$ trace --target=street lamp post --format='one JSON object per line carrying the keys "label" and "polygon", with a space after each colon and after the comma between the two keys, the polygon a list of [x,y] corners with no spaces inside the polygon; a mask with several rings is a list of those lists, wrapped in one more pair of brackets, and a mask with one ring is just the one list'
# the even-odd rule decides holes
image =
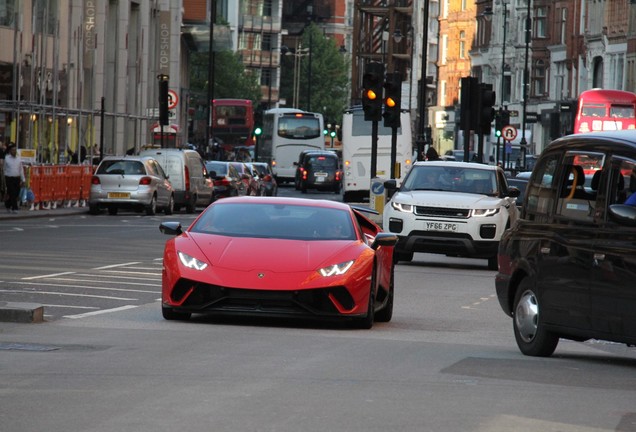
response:
{"label": "street lamp post", "polygon": [[293,99],[292,104],[294,108],[297,108],[299,96],[300,84],[300,60],[301,58],[310,54],[309,48],[302,48],[302,43],[299,43],[297,49],[294,51],[287,51],[285,55],[294,55],[294,65],[293,88]]}
{"label": "street lamp post", "polygon": [[529,93],[529,71],[528,67],[529,63],[529,52],[531,25],[531,0],[527,0],[527,14],[525,24],[525,61],[523,79],[523,94],[522,117],[522,134],[520,142],[522,160],[521,162],[523,170],[525,169],[526,163],[527,143],[525,134],[526,130],[527,116],[527,101]]}
{"label": "street lamp post", "polygon": [[[505,86],[506,57],[507,22],[507,3],[502,0],[503,10],[503,30],[502,47],[501,80],[500,102],[499,115],[502,116],[506,109],[504,102]],[[496,163],[499,162],[501,155],[501,136],[497,136],[496,153]],[[488,20],[493,14],[492,9],[488,8],[483,14]]]}
{"label": "street lamp post", "polygon": [[427,115],[426,99],[427,93],[427,78],[428,52],[428,32],[429,10],[429,0],[424,0],[422,27],[422,59],[421,76],[419,90],[420,91],[418,108],[419,110],[419,116],[418,133],[416,138],[417,148],[417,161],[424,160],[424,148],[425,140],[424,135],[428,120]]}

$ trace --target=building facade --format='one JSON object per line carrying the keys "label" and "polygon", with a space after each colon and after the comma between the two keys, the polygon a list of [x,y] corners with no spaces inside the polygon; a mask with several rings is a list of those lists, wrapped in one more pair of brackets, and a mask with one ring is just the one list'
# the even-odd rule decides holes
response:
{"label": "building facade", "polygon": [[21,149],[30,149],[35,162],[56,163],[65,161],[70,153],[85,147],[89,154],[96,148],[100,148],[103,154],[120,154],[153,143],[158,115],[158,75],[164,75],[169,81],[171,100],[171,126],[165,132],[172,134],[175,143],[184,138],[176,133],[185,120],[184,90],[187,86],[187,51],[182,48],[181,32],[181,1],[149,0],[100,2],[92,0],[0,0],[0,36],[4,49],[0,50],[0,133],[5,141],[15,142]]}

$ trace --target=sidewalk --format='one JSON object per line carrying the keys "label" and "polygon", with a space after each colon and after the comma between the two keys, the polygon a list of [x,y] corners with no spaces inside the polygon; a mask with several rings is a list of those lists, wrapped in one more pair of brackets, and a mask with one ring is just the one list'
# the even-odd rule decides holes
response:
{"label": "sidewalk", "polygon": [[34,210],[30,210],[26,207],[21,207],[17,214],[8,212],[2,203],[0,206],[0,222],[7,220],[16,220],[29,218],[52,217],[66,216],[80,214],[88,214],[88,207],[64,207],[60,206],[56,208]]}

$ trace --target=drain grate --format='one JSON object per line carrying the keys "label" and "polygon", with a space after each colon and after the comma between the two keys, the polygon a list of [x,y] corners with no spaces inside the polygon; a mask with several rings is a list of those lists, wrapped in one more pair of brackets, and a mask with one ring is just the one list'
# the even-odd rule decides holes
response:
{"label": "drain grate", "polygon": [[31,351],[50,351],[59,350],[60,348],[56,346],[36,344],[14,343],[4,343],[0,342],[0,350],[8,350]]}

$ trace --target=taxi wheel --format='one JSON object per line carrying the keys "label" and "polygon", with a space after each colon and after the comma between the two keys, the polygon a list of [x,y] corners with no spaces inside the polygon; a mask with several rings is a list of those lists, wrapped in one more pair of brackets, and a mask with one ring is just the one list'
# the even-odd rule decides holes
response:
{"label": "taxi wheel", "polygon": [[527,356],[548,357],[554,352],[559,341],[559,336],[546,329],[543,323],[541,298],[538,294],[536,284],[533,278],[527,277],[521,281],[515,296],[513,311],[513,325],[515,338],[520,351]]}

